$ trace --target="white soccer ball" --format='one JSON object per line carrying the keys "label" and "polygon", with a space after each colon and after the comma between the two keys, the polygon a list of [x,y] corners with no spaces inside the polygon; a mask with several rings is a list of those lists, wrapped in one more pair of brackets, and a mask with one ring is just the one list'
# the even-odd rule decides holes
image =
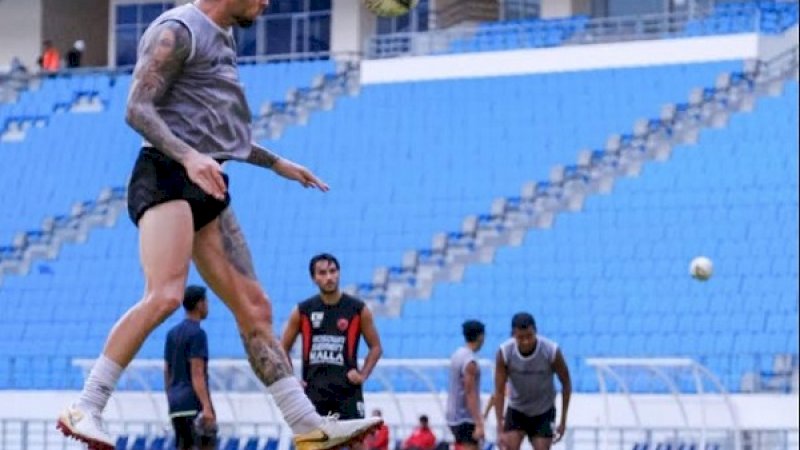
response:
{"label": "white soccer ball", "polygon": [[365,7],[370,11],[378,16],[387,17],[392,17],[404,15],[417,6],[420,0],[363,0]]}
{"label": "white soccer ball", "polygon": [[713,272],[713,265],[712,261],[708,258],[704,256],[698,256],[691,261],[689,268],[689,272],[692,277],[698,280],[702,281],[706,281],[712,276]]}

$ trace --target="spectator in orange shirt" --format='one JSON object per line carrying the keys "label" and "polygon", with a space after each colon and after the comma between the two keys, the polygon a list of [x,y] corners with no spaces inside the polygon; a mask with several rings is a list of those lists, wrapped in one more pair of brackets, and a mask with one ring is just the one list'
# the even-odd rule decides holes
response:
{"label": "spectator in orange shirt", "polygon": [[419,425],[403,443],[402,450],[434,450],[436,443],[436,438],[428,424],[428,418],[425,414],[419,417]]}
{"label": "spectator in orange shirt", "polygon": [[[365,439],[364,445],[367,450],[388,450],[389,440],[389,430],[384,421],[380,427]],[[382,413],[378,408],[372,411],[372,417],[382,417]]]}
{"label": "spectator in orange shirt", "polygon": [[45,40],[43,43],[43,52],[38,61],[43,72],[56,72],[60,69],[61,59],[59,51],[55,48],[50,40]]}

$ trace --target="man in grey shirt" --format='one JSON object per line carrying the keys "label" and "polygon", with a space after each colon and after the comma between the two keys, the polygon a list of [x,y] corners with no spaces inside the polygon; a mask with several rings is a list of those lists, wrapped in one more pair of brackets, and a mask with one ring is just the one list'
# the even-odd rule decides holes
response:
{"label": "man in grey shirt", "polygon": [[133,168],[128,189],[128,214],[139,229],[140,257],[146,281],[144,296],[121,317],[110,332],[104,348],[86,380],[79,399],[60,413],[57,426],[63,433],[88,445],[93,450],[113,450],[116,442],[103,425],[102,414],[124,368],[129,364],[151,332],[180,306],[191,262],[234,315],[253,371],[268,390],[294,435],[297,450],[321,450],[348,445],[370,433],[383,422],[380,418],[340,421],[319,416],[292,372],[288,358],[273,333],[271,304],[257,278],[247,243],[230,205],[227,180],[220,163],[233,160],[255,165],[304,186],[326,191],[329,187],[306,168],[273,153],[251,140],[250,111],[238,73],[233,26],[250,27],[269,5],[269,0],[197,0],[169,10],[154,20],[141,39],[126,110],[126,122],[142,136],[144,144]]}
{"label": "man in grey shirt", "polygon": [[464,346],[457,349],[451,357],[449,373],[449,387],[447,404],[446,419],[454,436],[457,450],[476,450],[484,436],[484,426],[483,419],[480,413],[480,369],[476,354],[482,347],[485,337],[485,328],[482,322],[474,320],[468,320],[462,324],[462,331],[466,342]]}
{"label": "man in grey shirt", "polygon": [[[497,436],[503,450],[519,450],[524,437],[527,436],[534,450],[547,450],[562,438],[566,429],[566,421],[571,392],[571,384],[569,371],[559,347],[556,343],[537,334],[536,324],[532,314],[522,312],[514,315],[512,319],[512,338],[501,345],[496,356],[494,405],[497,421]],[[557,427],[553,429],[556,417],[555,400],[556,394],[553,378],[556,374],[562,386],[562,405],[560,421]],[[510,389],[508,409],[504,410],[507,384]]]}

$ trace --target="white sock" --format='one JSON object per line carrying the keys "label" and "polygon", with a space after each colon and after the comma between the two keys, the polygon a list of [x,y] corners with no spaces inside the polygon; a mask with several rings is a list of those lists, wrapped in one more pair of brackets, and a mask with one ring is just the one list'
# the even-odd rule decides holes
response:
{"label": "white sock", "polygon": [[116,386],[122,372],[124,369],[112,360],[101,354],[93,366],[85,383],[79,399],[78,404],[91,413],[96,414],[100,414],[104,410],[109,399]]}
{"label": "white sock", "polygon": [[294,435],[307,433],[319,427],[322,422],[321,416],[317,413],[315,408],[304,392],[298,380],[292,376],[287,376],[268,386],[268,390]]}

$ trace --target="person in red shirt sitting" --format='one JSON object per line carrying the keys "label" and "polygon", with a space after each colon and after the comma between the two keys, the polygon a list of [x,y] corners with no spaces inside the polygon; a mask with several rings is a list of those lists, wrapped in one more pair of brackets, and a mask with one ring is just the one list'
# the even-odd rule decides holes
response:
{"label": "person in red shirt sitting", "polygon": [[419,417],[419,425],[403,443],[402,450],[434,450],[436,443],[436,438],[428,424],[428,418],[425,414]]}
{"label": "person in red shirt sitting", "polygon": [[[366,450],[388,450],[389,444],[389,430],[385,423],[385,422],[364,440],[364,446]],[[372,417],[382,417],[382,413],[378,408],[372,411]]]}

